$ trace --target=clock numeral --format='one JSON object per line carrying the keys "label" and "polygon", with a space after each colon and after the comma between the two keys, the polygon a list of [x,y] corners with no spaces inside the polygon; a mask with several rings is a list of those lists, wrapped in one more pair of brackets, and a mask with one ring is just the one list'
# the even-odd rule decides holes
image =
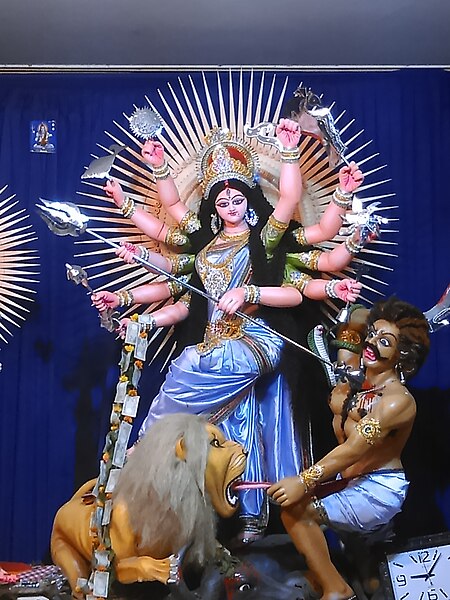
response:
{"label": "clock numeral", "polygon": [[438,595],[434,589],[433,588],[429,590],[428,590],[427,594],[428,600],[438,600]]}
{"label": "clock numeral", "polygon": [[404,574],[400,574],[395,577],[396,581],[399,587],[403,587],[403,586],[407,585],[407,579],[405,575]]}
{"label": "clock numeral", "polygon": [[430,562],[430,554],[428,550],[423,550],[418,552],[418,559],[420,563]]}

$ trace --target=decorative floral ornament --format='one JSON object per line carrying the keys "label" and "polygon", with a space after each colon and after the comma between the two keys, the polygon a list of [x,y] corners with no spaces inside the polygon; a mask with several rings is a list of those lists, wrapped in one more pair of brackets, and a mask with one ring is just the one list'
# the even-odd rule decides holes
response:
{"label": "decorative floral ornament", "polygon": [[198,174],[204,197],[207,198],[211,189],[216,183],[230,179],[236,179],[251,187],[256,186],[256,177],[259,166],[258,157],[254,150],[248,145],[235,139],[232,132],[227,129],[215,127],[205,137],[205,145],[198,157]]}

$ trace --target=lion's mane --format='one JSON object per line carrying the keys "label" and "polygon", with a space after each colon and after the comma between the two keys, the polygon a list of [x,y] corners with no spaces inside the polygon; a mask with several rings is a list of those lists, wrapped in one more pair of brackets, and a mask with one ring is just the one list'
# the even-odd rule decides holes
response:
{"label": "lion's mane", "polygon": [[[113,498],[127,504],[131,527],[140,541],[139,547],[148,550],[166,544],[169,539],[175,552],[192,543],[185,561],[203,564],[214,556],[216,545],[215,513],[205,489],[205,471],[209,447],[208,437],[205,427],[205,421],[198,416],[185,414],[174,414],[165,417],[155,423],[141,440],[129,458],[120,476]],[[175,447],[179,438],[183,438],[186,452],[186,460],[180,460],[175,453]]]}

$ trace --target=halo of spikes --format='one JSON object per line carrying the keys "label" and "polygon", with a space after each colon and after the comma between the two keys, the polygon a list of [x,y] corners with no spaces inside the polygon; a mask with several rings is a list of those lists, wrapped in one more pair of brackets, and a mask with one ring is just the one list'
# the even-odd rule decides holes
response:
{"label": "halo of spikes", "polygon": [[13,335],[11,326],[20,327],[29,311],[25,304],[33,301],[32,297],[35,292],[32,286],[38,282],[34,277],[39,273],[35,270],[39,267],[37,251],[28,245],[37,239],[30,225],[25,224],[29,216],[24,209],[19,209],[15,195],[5,195],[7,184],[0,191],[0,340],[8,344],[8,337]]}
{"label": "halo of spikes", "polygon": [[[189,76],[178,78],[176,84],[168,83],[166,89],[159,89],[151,97],[145,96],[146,104],[164,121],[164,130],[157,136],[164,146],[166,157],[181,198],[191,210],[197,211],[202,195],[196,165],[197,157],[203,146],[205,135],[214,127],[229,128],[238,140],[244,141],[244,125],[254,126],[264,121],[278,123],[285,101],[290,78],[283,77],[280,91],[276,91],[280,75],[250,72],[249,81],[245,84],[242,70],[230,73],[202,73],[200,83]],[[130,130],[131,116],[124,113],[122,121],[114,121],[114,131],[105,133],[111,145],[97,144],[102,153],[115,154],[118,144],[122,149],[115,158],[111,174],[123,187],[126,194],[134,199],[137,205],[150,212],[169,225],[174,224],[158,202],[155,183],[150,171],[143,165],[140,155],[142,143]],[[316,223],[330,201],[338,181],[338,169],[330,168],[326,152],[321,142],[309,136],[302,135],[300,146],[300,165],[305,185],[296,216],[304,226]],[[111,248],[99,247],[95,240],[82,240],[76,243],[82,244],[86,250],[77,254],[90,262],[84,268],[91,273],[90,280],[97,289],[115,289],[126,286],[130,289],[145,283],[161,280],[160,276],[150,274],[142,267],[125,264],[113,254]],[[355,161],[364,172],[365,181],[357,193],[362,205],[387,199],[395,194],[382,191],[390,179],[377,179],[380,171],[387,166],[378,164],[378,153],[369,151],[372,140],[362,141],[363,130],[354,130],[354,120],[348,119],[343,111],[334,119],[347,150],[346,159]],[[100,184],[84,181],[90,190],[80,192],[89,202],[79,206],[88,210],[91,221],[99,225],[90,227],[118,242],[124,240],[143,245],[153,251],[164,252],[160,244],[147,238],[128,220],[124,218],[109,198],[105,197]],[[374,298],[383,296],[383,273],[393,270],[388,261],[397,256],[390,251],[397,244],[385,237],[395,231],[389,227],[381,231],[383,239],[373,242],[361,252],[343,272],[336,274],[341,277],[353,277],[361,265],[369,266],[376,274],[362,273],[361,280],[363,287],[361,298],[371,305]],[[259,157],[259,182],[268,201],[274,205],[278,196],[278,183],[280,164],[278,150],[253,138],[245,138],[246,142]],[[344,227],[333,240],[316,245],[324,249],[331,249],[344,240],[346,232]],[[334,300],[327,300],[324,313],[333,321],[338,308]],[[398,207],[388,206],[378,209],[384,213]],[[150,305],[145,311],[154,311],[160,305]],[[389,218],[389,225],[398,219]],[[325,278],[337,275],[324,274]]]}

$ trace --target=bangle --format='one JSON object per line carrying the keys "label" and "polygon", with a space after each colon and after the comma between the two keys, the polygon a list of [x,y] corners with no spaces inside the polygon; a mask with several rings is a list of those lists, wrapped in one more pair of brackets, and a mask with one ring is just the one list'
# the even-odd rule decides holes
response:
{"label": "bangle", "polygon": [[323,475],[324,471],[324,467],[318,464],[316,464],[301,472],[298,476],[302,484],[304,485],[306,493],[311,492],[316,486],[319,481]]}
{"label": "bangle", "polygon": [[292,234],[295,240],[299,245],[304,246],[308,245],[308,242],[306,238],[305,232],[305,228],[301,226],[301,227],[298,228],[292,231]]}
{"label": "bangle", "polygon": [[338,279],[332,279],[327,282],[325,286],[325,292],[329,298],[334,298],[334,299],[338,298],[338,296],[335,290],[336,283],[340,283]]}
{"label": "bangle", "polygon": [[156,180],[162,180],[166,179],[170,176],[170,172],[168,164],[165,160],[162,165],[158,167],[153,167],[152,170],[153,175]]}
{"label": "bangle", "polygon": [[338,186],[333,194],[332,199],[335,205],[346,210],[351,209],[352,205],[353,194],[350,192],[346,192],[342,191]]}
{"label": "bangle", "polygon": [[135,303],[133,294],[131,291],[125,290],[121,290],[116,292],[115,293],[118,298],[120,307],[128,307]]}
{"label": "bangle", "polygon": [[281,162],[286,163],[297,163],[300,157],[300,152],[298,147],[294,147],[296,148],[283,148],[280,152]]}
{"label": "bangle", "polygon": [[126,196],[124,201],[120,209],[122,213],[125,218],[131,218],[135,212],[136,211],[136,207],[135,202],[133,199],[128,196]]}
{"label": "bangle", "polygon": [[254,304],[258,304],[260,302],[261,292],[259,286],[253,285],[244,285],[244,301],[248,303]]}
{"label": "bangle", "polygon": [[354,242],[350,235],[345,240],[344,244],[346,249],[350,254],[355,255],[359,253],[363,248],[364,246],[361,244]]}

